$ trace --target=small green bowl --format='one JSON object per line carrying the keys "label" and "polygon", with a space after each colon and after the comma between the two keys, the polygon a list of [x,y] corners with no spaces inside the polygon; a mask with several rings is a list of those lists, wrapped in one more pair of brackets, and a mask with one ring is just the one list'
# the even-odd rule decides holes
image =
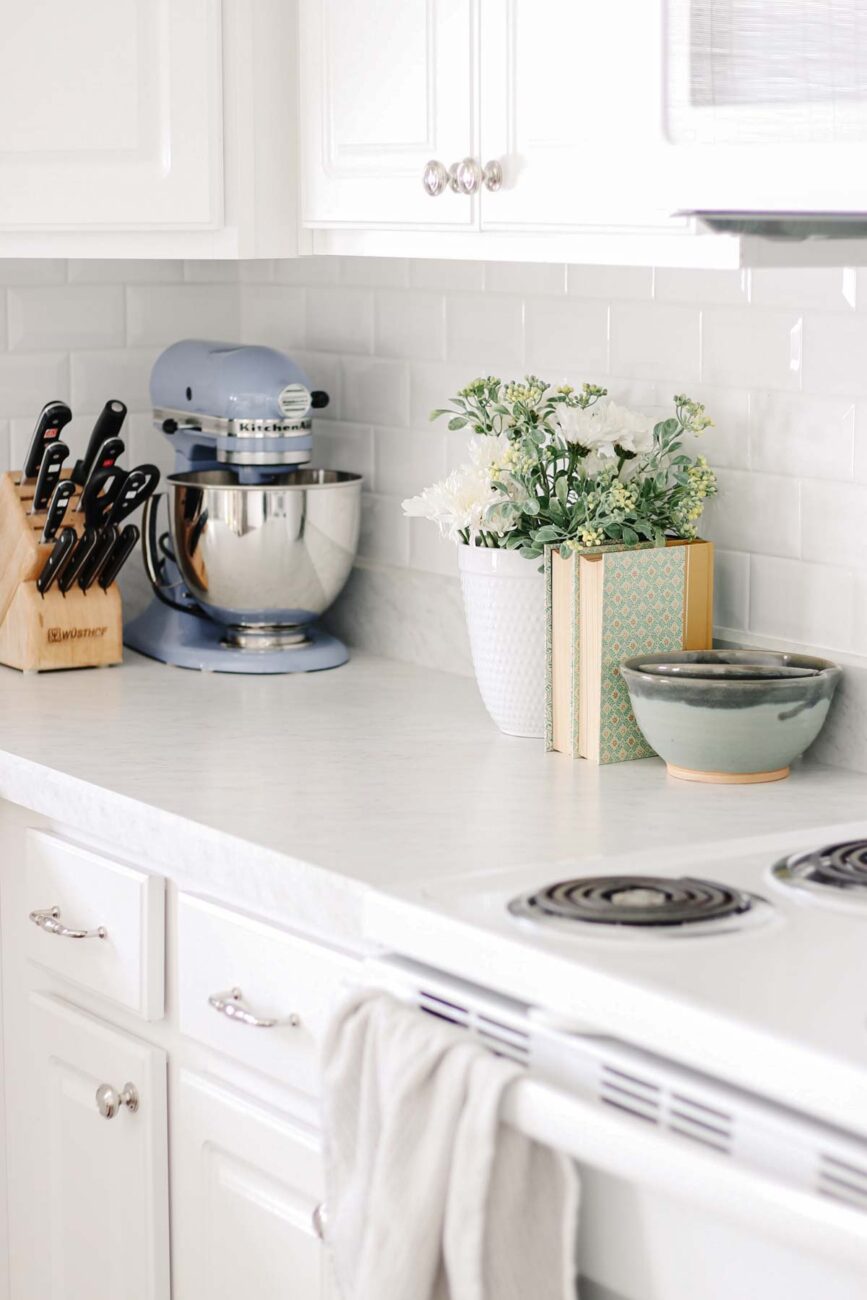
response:
{"label": "small green bowl", "polygon": [[[810,656],[768,651],[672,651],[628,659],[621,667],[638,725],[655,751],[665,760],[670,774],[679,778],[714,783],[752,783],[778,780],[788,776],[790,763],[807,749],[820,733],[842,673],[834,663]],[[657,664],[714,665],[714,676],[691,676],[641,671]],[[815,670],[810,675],[748,678],[743,676],[745,665]],[[731,666],[731,676],[719,672],[719,666]]]}

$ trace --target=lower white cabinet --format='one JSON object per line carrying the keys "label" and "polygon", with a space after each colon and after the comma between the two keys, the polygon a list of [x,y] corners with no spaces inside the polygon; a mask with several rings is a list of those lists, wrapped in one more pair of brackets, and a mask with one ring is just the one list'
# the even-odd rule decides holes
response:
{"label": "lower white cabinet", "polygon": [[181,1069],[172,1093],[172,1212],[174,1271],[173,1300],[327,1300],[332,1296],[326,1255],[320,1236],[324,1220],[322,1168],[318,1135],[306,1125],[298,1124],[203,1075]]}
{"label": "lower white cabinet", "polygon": [[[27,1009],[29,1040],[26,1057],[11,1053],[6,1065],[12,1071],[7,1161],[10,1189],[11,1289],[14,1300],[170,1300],[168,1211],[166,1057],[163,1051],[53,997],[31,992]],[[103,1088],[101,1110],[96,1090]]]}

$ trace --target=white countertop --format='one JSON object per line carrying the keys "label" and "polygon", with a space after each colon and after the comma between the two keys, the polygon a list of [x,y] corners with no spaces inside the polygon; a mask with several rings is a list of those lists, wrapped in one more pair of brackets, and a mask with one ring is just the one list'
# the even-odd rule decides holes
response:
{"label": "white countertop", "polygon": [[663,846],[802,829],[863,818],[867,809],[867,776],[806,763],[796,766],[790,780],[762,786],[726,787],[684,783],[667,777],[658,759],[601,768],[544,752],[543,743],[502,736],[487,718],[472,680],[357,654],[347,667],[327,673],[276,677],[209,675],[166,667],[129,653],[122,668],[23,676],[12,670],[0,669],[0,796],[130,853],[172,868],[182,883],[344,942],[358,943],[362,900],[367,890],[438,876],[534,863],[543,864]]}

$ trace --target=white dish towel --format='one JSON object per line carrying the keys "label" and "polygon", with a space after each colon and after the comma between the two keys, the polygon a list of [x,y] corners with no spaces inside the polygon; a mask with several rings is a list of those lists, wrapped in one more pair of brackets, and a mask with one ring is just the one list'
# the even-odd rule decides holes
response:
{"label": "white dish towel", "polygon": [[501,1098],[522,1068],[481,1048],[464,1033],[381,992],[355,992],[337,1011],[323,1043],[327,1234],[342,1300],[575,1300],[578,1181],[574,1164],[563,1155],[531,1141],[497,1119]]}

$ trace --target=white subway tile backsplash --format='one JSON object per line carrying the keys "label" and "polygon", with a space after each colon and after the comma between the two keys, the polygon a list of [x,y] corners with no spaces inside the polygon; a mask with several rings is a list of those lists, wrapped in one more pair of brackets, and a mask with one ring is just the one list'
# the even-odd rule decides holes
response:
{"label": "white subway tile backsplash", "polygon": [[341,361],[341,418],[354,422],[384,425],[391,427],[407,426],[409,421],[409,371],[407,363],[395,361],[346,357]]}
{"label": "white subway tile backsplash", "polygon": [[0,353],[0,417],[17,416],[31,417],[34,422],[43,405],[51,399],[69,400],[69,359],[66,353],[53,351],[29,355]]}
{"label": "white subway tile backsplash", "polygon": [[491,262],[484,265],[484,288],[490,292],[501,292],[536,296],[543,295],[561,296],[566,291],[566,266],[559,264],[525,264],[510,262]]}
{"label": "white subway tile backsplash", "polygon": [[399,498],[385,497],[366,492],[363,496],[362,519],[359,552],[361,558],[393,566],[409,566],[409,519],[403,515]]}
{"label": "white subway tile backsplash", "polygon": [[708,503],[702,525],[701,533],[727,550],[755,552],[773,556],[796,557],[800,554],[800,484],[797,480],[770,475],[758,475],[736,470],[719,470],[719,494]]}
{"label": "white subway tile backsplash", "polygon": [[867,396],[867,314],[850,315],[813,313],[806,317],[805,341],[804,390],[824,396],[845,395],[850,396]]}
{"label": "white subway tile backsplash", "polygon": [[655,300],[661,303],[688,303],[696,305],[724,304],[747,305],[750,297],[750,272],[745,270],[693,270],[678,268],[657,268],[654,273],[653,293]]}
{"label": "white subway tile backsplash", "polygon": [[747,312],[731,309],[709,308],[702,313],[702,378],[704,382],[721,386],[729,386],[786,389],[799,389],[801,385],[802,350],[802,320],[797,312],[789,313],[751,310]]}
{"label": "white subway tile backsplash", "polygon": [[240,263],[223,259],[208,260],[188,260],[183,263],[183,278],[188,282],[197,283],[237,284],[240,280]]}
{"label": "white subway tile backsplash", "polygon": [[118,347],[124,345],[124,289],[118,285],[93,287],[59,285],[51,286],[14,287],[8,290],[8,330],[10,351],[36,351],[56,349]]}
{"label": "white subway tile backsplash", "polygon": [[485,263],[481,262],[440,259],[413,260],[410,264],[409,277],[411,287],[441,291],[480,291],[484,288],[485,278]]}
{"label": "white subway tile backsplash", "polygon": [[649,300],[653,295],[653,272],[652,268],[568,265],[566,269],[567,277],[567,293],[582,298],[599,298],[607,301],[622,300],[638,301]]}
{"label": "white subway tile backsplash", "polygon": [[504,374],[520,372],[524,362],[523,303],[521,299],[504,295],[477,296],[455,293],[447,298],[447,360],[464,363],[471,375],[482,369]]}
{"label": "white subway tile backsplash", "polygon": [[805,396],[763,391],[753,394],[750,415],[750,468],[759,472],[790,474],[806,478],[851,480],[853,472],[855,418],[855,404],[848,400],[813,398]]}
{"label": "white subway tile backsplash", "polygon": [[715,547],[714,598],[714,624],[718,627],[738,630],[747,628],[749,616],[750,558],[749,553],[728,551]]}
{"label": "white subway tile backsplash", "polygon": [[853,601],[854,580],[851,570],[753,554],[751,560],[749,629],[758,634],[818,647],[831,647],[846,651],[851,649],[854,634]]}
{"label": "white subway tile backsplash", "polygon": [[342,470],[363,475],[367,489],[372,486],[374,462],[373,455],[373,430],[368,426],[349,424],[338,421],[325,422],[317,419],[314,425],[313,454],[314,463],[321,468]]}
{"label": "white subway tile backsplash", "polygon": [[674,376],[682,389],[700,379],[700,315],[697,309],[684,306],[615,303],[611,308],[610,333],[610,363],[612,372],[636,378],[656,380],[661,376]]}
{"label": "white subway tile backsplash", "polygon": [[231,286],[195,284],[163,285],[135,284],[127,287],[127,343],[132,346],[158,345],[162,347],[183,338],[194,337],[216,340],[232,341],[240,329],[237,288]]}
{"label": "white subway tile backsplash", "polygon": [[76,259],[68,262],[68,277],[71,284],[100,284],[121,285],[133,283],[175,283],[183,281],[185,263],[178,260],[158,260],[150,259],[128,260]]}
{"label": "white subway tile backsplash", "polygon": [[[689,397],[704,404],[714,424],[699,436],[687,438],[685,450],[694,455],[705,455],[711,465],[718,468],[749,469],[750,393],[745,390],[708,387],[704,385],[690,385],[687,391]],[[661,393],[667,401],[666,416],[671,410],[675,391],[670,383]]]}
{"label": "white subway tile backsplash", "polygon": [[445,299],[443,295],[419,291],[378,291],[375,300],[375,355],[392,358],[425,359],[442,359],[445,351]]}
{"label": "white subway tile backsplash", "polygon": [[796,269],[760,268],[751,272],[751,302],[759,306],[787,307],[801,311],[808,309],[852,311],[856,305],[856,273],[854,268],[823,268]]}
{"label": "white subway tile backsplash", "polygon": [[373,294],[367,290],[335,287],[321,287],[307,296],[307,338],[309,347],[322,351],[340,353],[371,353],[373,346]]}
{"label": "white subway tile backsplash", "polygon": [[294,353],[305,346],[306,334],[307,290],[296,287],[268,284],[255,284],[245,291],[241,311],[241,332],[245,342],[265,345]]}
{"label": "white subway tile backsplash", "polygon": [[529,369],[552,382],[601,382],[608,373],[608,309],[605,303],[567,298],[537,300],[526,303],[526,362]]}
{"label": "white subway tile backsplash", "polygon": [[7,286],[37,284],[57,284],[67,282],[67,262],[63,259],[37,259],[23,258],[19,259],[3,258],[0,262],[0,285]]}
{"label": "white subway tile backsplash", "polygon": [[815,480],[805,480],[802,485],[802,555],[804,559],[829,564],[867,569],[867,485],[826,482]]}
{"label": "white subway tile backsplash", "polygon": [[149,379],[152,366],[160,349],[130,349],[105,351],[75,351],[70,356],[70,399],[73,410],[94,413],[98,412],[109,398],[116,397],[124,401],[131,411],[145,412],[150,410]]}
{"label": "white subway tile backsplash", "polygon": [[432,431],[422,433],[404,429],[374,428],[374,472],[371,487],[376,493],[402,498],[415,495],[432,483],[443,478],[446,472],[446,448],[445,433]]}
{"label": "white subway tile backsplash", "polygon": [[437,529],[429,521],[412,517],[409,521],[409,563],[411,568],[419,571],[438,574],[449,577],[455,577],[457,573],[457,556],[455,544],[442,536]]}
{"label": "white subway tile backsplash", "polygon": [[403,288],[409,284],[409,263],[407,259],[383,257],[349,257],[341,259],[340,282],[346,285],[381,289],[386,287]]}
{"label": "white subway tile backsplash", "polygon": [[325,256],[307,256],[298,258],[277,260],[270,264],[273,269],[273,280],[278,283],[307,286],[333,285],[339,281],[343,259]]}
{"label": "white subway tile backsplash", "polygon": [[[455,394],[476,376],[462,363],[432,363],[418,362],[410,365],[410,422],[415,427],[424,429],[430,422],[432,410],[446,408]],[[433,423],[432,428],[444,428],[446,423],[438,421]]]}

